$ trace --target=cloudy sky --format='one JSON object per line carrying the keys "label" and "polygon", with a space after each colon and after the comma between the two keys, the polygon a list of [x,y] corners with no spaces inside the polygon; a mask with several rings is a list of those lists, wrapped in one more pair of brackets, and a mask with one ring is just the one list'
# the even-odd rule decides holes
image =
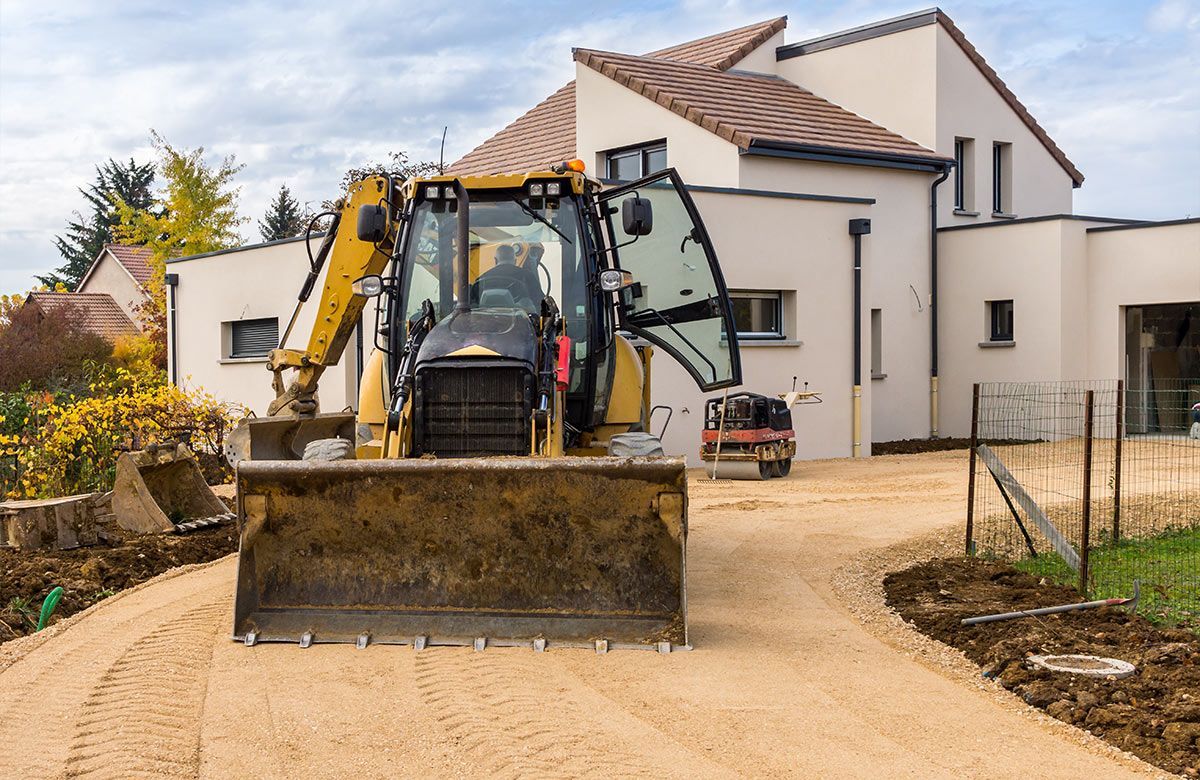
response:
{"label": "cloudy sky", "polygon": [[[287,183],[302,202],[331,198],[345,169],[396,149],[436,161],[442,127],[447,124],[446,159],[452,161],[573,77],[572,46],[638,53],[787,13],[789,42],[917,10],[921,0],[850,0],[834,3],[775,0],[611,0],[607,3],[458,1],[451,3],[371,2],[360,1],[216,2],[1,0],[0,5],[0,293],[27,290],[33,275],[60,264],[52,239],[83,201],[76,189],[92,180],[94,165],[110,157],[150,161],[149,131],[153,127],[178,148],[204,146],[213,161],[231,153],[246,167],[239,177],[242,215],[257,219],[281,183]],[[989,0],[982,2],[948,2],[942,5],[1088,178],[1075,198],[1076,212],[1162,220],[1200,214],[1200,0]],[[242,228],[247,242],[259,239],[253,219]]]}

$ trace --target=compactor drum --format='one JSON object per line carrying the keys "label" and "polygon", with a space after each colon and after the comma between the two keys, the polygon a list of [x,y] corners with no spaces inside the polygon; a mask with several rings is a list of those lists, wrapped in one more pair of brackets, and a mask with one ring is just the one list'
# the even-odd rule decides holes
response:
{"label": "compactor drum", "polygon": [[[268,358],[277,395],[266,418],[249,421],[235,439],[241,541],[233,636],[248,645],[266,641],[383,643],[501,645],[673,648],[686,645],[686,469],[645,432],[650,418],[649,367],[654,344],[681,362],[704,391],[738,384],[740,369],[729,300],[708,235],[673,169],[604,193],[575,160],[549,172],[481,177],[440,176],[402,182],[378,176],[351,186],[314,260],[300,297],[301,304],[316,287],[327,259],[321,306],[307,350],[275,349]],[[315,386],[324,367],[337,363],[370,298],[376,298],[376,349],[364,368],[356,416],[320,415]]]}

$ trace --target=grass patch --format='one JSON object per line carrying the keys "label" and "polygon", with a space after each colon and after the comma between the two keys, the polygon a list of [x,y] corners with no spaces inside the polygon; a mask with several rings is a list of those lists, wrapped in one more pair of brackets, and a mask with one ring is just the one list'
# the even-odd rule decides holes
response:
{"label": "grass patch", "polygon": [[[1129,539],[1092,549],[1089,554],[1089,598],[1100,599],[1132,596],[1134,579],[1141,579],[1141,597],[1138,612],[1155,622],[1168,625],[1184,625],[1200,631],[1200,588],[1197,583],[1200,573],[1200,528],[1167,532],[1147,539]],[[1035,558],[1025,558],[1013,564],[1018,570],[1068,585],[1078,585],[1078,576],[1057,554],[1045,553]]]}

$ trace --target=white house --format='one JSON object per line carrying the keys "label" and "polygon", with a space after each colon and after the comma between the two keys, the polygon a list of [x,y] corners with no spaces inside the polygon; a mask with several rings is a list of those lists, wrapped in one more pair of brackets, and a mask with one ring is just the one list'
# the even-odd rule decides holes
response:
{"label": "white house", "polygon": [[[1142,345],[1145,312],[1154,314],[1157,330],[1181,332],[1170,368],[1180,380],[1200,376],[1200,221],[1157,224],[1072,216],[1072,195],[1083,176],[944,13],[933,9],[797,43],[785,43],[786,17],[773,19],[644,55],[575,49],[576,78],[451,166],[449,173],[477,174],[536,169],[577,156],[602,180],[628,180],[667,166],[680,170],[708,226],[736,305],[745,388],[769,394],[790,389],[794,377],[823,393],[824,403],[795,410],[800,457],[828,457],[870,453],[870,442],[966,433],[971,382],[987,379],[1077,379],[1169,370],[1165,357],[1130,364],[1130,338]],[[177,376],[262,410],[271,397],[261,351],[238,352],[257,331],[263,345],[291,312],[289,278],[298,287],[307,266],[303,242],[291,241],[169,261],[176,297],[172,360]],[[663,354],[654,364],[653,401],[675,410],[664,442],[669,451],[696,456],[705,400],[686,373]],[[325,409],[354,403],[358,355],[349,353],[321,390]],[[860,361],[854,365],[854,246],[861,245]],[[862,427],[855,431],[851,400],[862,393]]]}

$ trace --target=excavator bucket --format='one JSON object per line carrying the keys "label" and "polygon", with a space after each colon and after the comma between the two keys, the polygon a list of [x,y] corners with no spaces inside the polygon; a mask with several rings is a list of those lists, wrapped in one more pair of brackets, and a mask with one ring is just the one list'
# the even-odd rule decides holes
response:
{"label": "excavator bucket", "polygon": [[687,644],[685,584],[686,474],[683,459],[594,457],[497,458],[242,462],[238,469],[240,549],[233,635],[248,645],[263,641],[381,643],[425,645],[522,645],[544,650],[547,644],[595,647],[643,646],[665,651]]}
{"label": "excavator bucket", "polygon": [[122,453],[118,458],[111,506],[117,524],[125,530],[140,534],[190,531],[232,520],[234,515],[208,486],[191,452],[183,444],[175,444]]}

